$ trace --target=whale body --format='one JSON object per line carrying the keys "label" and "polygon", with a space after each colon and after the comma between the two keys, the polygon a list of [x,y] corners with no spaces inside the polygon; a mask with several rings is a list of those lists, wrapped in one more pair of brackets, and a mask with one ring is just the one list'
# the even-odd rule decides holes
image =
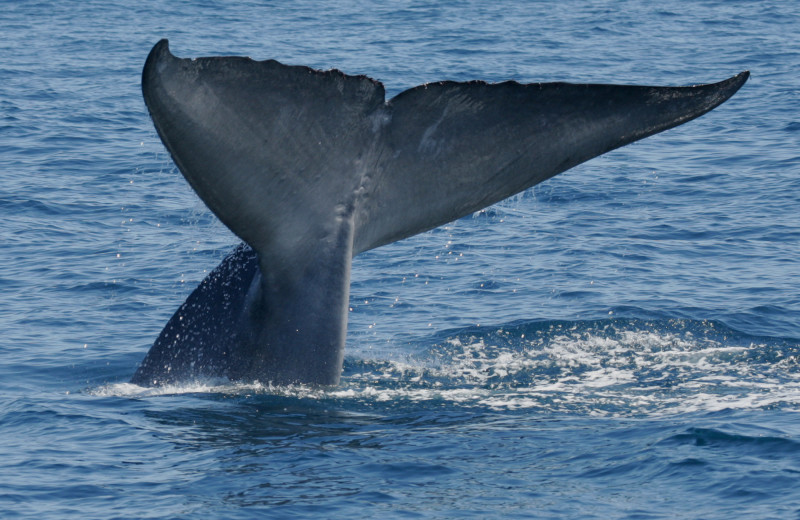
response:
{"label": "whale body", "polygon": [[362,252],[429,230],[489,206],[598,155],[694,119],[728,100],[750,75],[746,71],[719,83],[686,87],[665,87],[556,83],[529,84],[443,81],[411,88],[386,101],[383,84],[369,78],[241,57],[175,58],[163,39],[150,51],[142,75],[143,95],[158,134],[184,177],[214,214],[243,240],[200,284],[171,318],[130,381],[146,387],[213,377],[277,384],[337,385],[343,363],[352,257]]}

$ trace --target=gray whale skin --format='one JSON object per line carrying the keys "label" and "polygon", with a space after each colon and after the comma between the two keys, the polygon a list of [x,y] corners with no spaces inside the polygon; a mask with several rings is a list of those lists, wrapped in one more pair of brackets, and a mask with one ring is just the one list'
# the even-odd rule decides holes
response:
{"label": "gray whale skin", "polygon": [[383,84],[369,78],[241,57],[175,58],[163,39],[150,51],[142,75],[143,96],[158,133],[182,174],[212,212],[244,241],[207,276],[171,318],[130,381],[146,387],[214,378],[274,384],[337,385],[343,363],[352,257],[361,252],[429,230],[489,206],[598,155],[694,119],[723,103],[747,81],[748,71],[718,83],[686,87],[663,87],[553,83],[533,84],[442,81],[411,88],[386,102]]}

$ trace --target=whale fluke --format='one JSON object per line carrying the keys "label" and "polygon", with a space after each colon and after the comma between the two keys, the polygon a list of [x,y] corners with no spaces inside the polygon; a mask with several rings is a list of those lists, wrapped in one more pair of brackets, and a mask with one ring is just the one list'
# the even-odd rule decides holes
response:
{"label": "whale fluke", "polygon": [[157,385],[210,377],[267,382],[333,385],[339,381],[344,353],[351,259],[358,253],[420,233],[482,209],[601,154],[698,117],[729,99],[748,80],[748,71],[714,84],[685,87],[663,87],[551,83],[535,84],[444,81],[417,86],[386,101],[383,84],[369,78],[240,57],[182,59],[172,56],[164,39],[150,51],[142,75],[143,96],[158,133],[180,171],[207,206],[243,241],[200,285],[171,318],[131,380],[139,385]]}

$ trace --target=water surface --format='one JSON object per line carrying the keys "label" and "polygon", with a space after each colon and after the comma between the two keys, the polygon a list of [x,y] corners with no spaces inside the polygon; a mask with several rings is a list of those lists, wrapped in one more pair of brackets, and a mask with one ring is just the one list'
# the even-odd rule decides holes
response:
{"label": "water surface", "polygon": [[[794,2],[556,2],[240,2],[186,0],[173,2],[6,2],[0,15],[0,290],[0,510],[5,518],[303,518],[340,517],[509,518],[792,518],[800,516],[800,290],[800,87],[798,83],[800,10]],[[427,80],[556,81],[684,85],[719,80],[749,69],[753,77],[732,100],[697,121],[605,155],[486,210],[430,232],[360,255],[354,262],[345,371],[341,386],[327,390],[204,382],[154,391],[125,383],[167,320],[198,282],[237,242],[193,194],[163,149],[140,97],[139,74],[150,47],[166,36],[176,56],[242,55],[369,75],[385,83],[389,97]]]}

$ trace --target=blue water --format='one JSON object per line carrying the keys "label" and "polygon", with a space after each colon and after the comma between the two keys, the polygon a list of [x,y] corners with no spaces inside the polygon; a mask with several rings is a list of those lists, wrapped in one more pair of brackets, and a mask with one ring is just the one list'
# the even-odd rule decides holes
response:
{"label": "blue water", "polygon": [[[528,2],[225,2],[209,0],[48,2],[7,0],[0,11],[0,511],[2,518],[718,518],[800,518],[800,80],[800,4],[794,1]],[[177,172],[156,135],[140,96],[139,76],[147,51],[164,36],[177,56],[240,54],[368,75],[385,82],[389,96],[420,83],[440,79],[599,82],[680,85],[721,80],[748,68],[753,77],[733,99],[697,121],[607,154],[498,205],[430,232],[363,254],[354,261],[347,353],[342,384],[331,390],[208,383],[154,390],[125,383],[173,311],[238,240],[211,215]]]}

